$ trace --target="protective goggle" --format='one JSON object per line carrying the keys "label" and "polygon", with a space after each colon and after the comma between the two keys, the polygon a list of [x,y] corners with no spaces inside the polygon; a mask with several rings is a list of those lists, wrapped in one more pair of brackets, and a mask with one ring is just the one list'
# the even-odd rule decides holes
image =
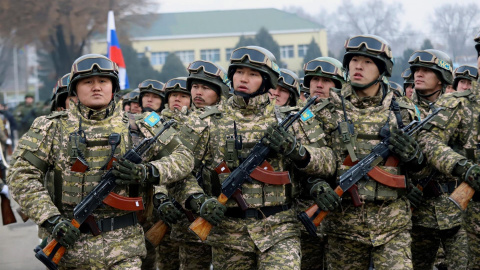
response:
{"label": "protective goggle", "polygon": [[107,58],[93,57],[91,58],[86,58],[79,61],[73,64],[72,68],[72,72],[75,74],[76,73],[80,73],[91,72],[95,66],[101,71],[109,71],[118,73],[118,67],[116,63]]}
{"label": "protective goggle", "polygon": [[220,77],[222,80],[225,76],[225,75],[224,71],[217,66],[211,62],[207,61],[200,60],[190,63],[187,69],[190,73],[197,73],[200,69],[201,68],[203,69],[204,73],[215,77]]}
{"label": "protective goggle", "polygon": [[294,77],[287,73],[283,72],[281,72],[278,81],[282,80],[284,84],[291,87],[295,89],[297,89],[299,85],[298,80],[297,81]]}
{"label": "protective goggle", "polygon": [[249,57],[248,58],[251,63],[261,64],[259,65],[265,65],[275,70],[278,70],[278,66],[274,63],[273,63],[269,57],[262,52],[253,48],[248,48],[242,47],[234,50],[231,55],[230,59],[231,63],[238,62],[242,62],[245,57]]}
{"label": "protective goggle", "polygon": [[156,80],[152,80],[148,79],[150,80],[146,80],[140,83],[138,86],[139,89],[146,89],[150,87],[155,90],[160,91],[162,91],[164,86],[164,84],[163,83]]}
{"label": "protective goggle", "polygon": [[52,92],[53,92],[52,100],[54,99],[60,89],[65,88],[65,90],[68,86],[69,80],[69,75],[71,74],[67,74],[65,75],[57,81],[55,87],[54,87]]}
{"label": "protective goggle", "polygon": [[345,49],[359,49],[362,45],[366,47],[367,50],[379,53],[385,53],[388,57],[392,58],[392,53],[390,47],[382,41],[373,37],[363,36],[356,36],[346,40],[345,45],[344,44]]}
{"label": "protective goggle", "polygon": [[344,74],[342,69],[336,67],[336,66],[329,62],[321,60],[311,60],[305,64],[303,68],[305,72],[315,72],[319,69],[325,74],[336,75],[340,76],[343,78]]}
{"label": "protective goggle", "polygon": [[411,71],[411,69],[409,68],[407,69],[401,74],[402,78],[406,79],[410,79],[412,74]]}
{"label": "protective goggle", "polygon": [[473,78],[476,79],[478,78],[478,69],[475,67],[466,65],[462,65],[464,66],[461,66],[456,69],[455,68],[454,74],[455,76],[459,76],[463,75],[467,76],[467,72],[468,74],[468,76]]}
{"label": "protective goggle", "polygon": [[439,59],[433,54],[427,51],[415,51],[410,57],[408,61],[409,64],[412,64],[416,62],[434,64],[442,68],[451,72],[452,72],[452,66],[448,63],[444,61]]}
{"label": "protective goggle", "polygon": [[186,91],[187,89],[186,84],[186,80],[184,79],[171,79],[165,84],[164,88],[165,90],[170,89],[177,88],[181,88],[181,89]]}

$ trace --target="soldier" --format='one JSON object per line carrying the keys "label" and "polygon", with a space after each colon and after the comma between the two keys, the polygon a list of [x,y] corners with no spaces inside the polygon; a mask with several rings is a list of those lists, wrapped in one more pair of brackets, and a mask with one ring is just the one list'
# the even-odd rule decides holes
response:
{"label": "soldier", "polygon": [[344,83],[344,74],[343,70],[342,63],[336,59],[329,57],[319,57],[315,59],[310,61],[304,65],[304,69],[305,75],[304,80],[304,84],[308,86],[310,90],[310,96],[316,96],[318,97],[316,101],[317,104],[323,100],[321,99],[329,98],[330,88],[341,89]]}
{"label": "soldier", "polygon": [[[304,173],[317,174],[334,170],[332,162],[332,151],[327,148],[317,148],[301,145],[293,135],[278,126],[273,107],[268,96],[268,90],[276,87],[280,71],[271,52],[263,48],[255,46],[239,47],[232,52],[228,73],[235,95],[219,106],[222,117],[218,119],[214,125],[210,125],[209,151],[213,161],[206,165],[208,170],[212,172],[212,186],[221,184],[229,174],[225,173],[218,174],[214,172],[217,165],[224,161],[231,170],[235,169],[247,156],[257,141],[265,135],[265,143],[274,149],[267,160],[276,171],[286,171],[290,165],[295,166]],[[203,194],[192,195],[186,202],[186,206],[215,226],[206,240],[212,247],[212,262],[214,269],[300,269],[301,256],[298,223],[292,205],[293,200],[290,184],[286,184],[277,176],[271,179],[276,184],[265,184],[266,179],[253,179],[242,184],[243,197],[249,207],[244,211],[232,200],[228,200],[225,207],[215,199]],[[217,195],[220,191],[214,189],[213,193]]]}
{"label": "soldier", "polygon": [[[462,213],[448,199],[448,195],[454,190],[458,183],[458,179],[433,170],[423,178],[413,182],[414,186],[422,182],[423,196],[419,189],[414,188],[416,192],[411,194],[411,202],[415,208],[412,215],[412,260],[415,269],[432,269],[440,244],[443,248],[449,269],[464,269],[467,264],[467,252],[466,231],[461,227],[462,221]],[[421,50],[413,53],[409,59],[410,68],[414,77],[417,96],[417,104],[420,108],[424,118],[430,109],[438,106],[443,107],[437,104],[439,96],[446,91],[446,86],[453,84],[452,63],[447,54],[437,50]],[[468,93],[457,92],[452,95],[459,96],[468,95]],[[434,120],[434,125],[439,125]],[[429,159],[430,164],[433,161]]]}
{"label": "soldier", "polygon": [[77,97],[68,95],[68,91],[67,90],[69,77],[70,73],[67,73],[58,80],[53,90],[53,93],[51,101],[51,112],[64,110],[68,110],[70,107],[70,102],[73,102],[73,104],[77,102]]}
{"label": "soldier", "polygon": [[308,87],[304,85],[303,80],[304,80],[302,77],[301,81],[302,81],[300,84],[300,98],[299,96],[300,102],[304,103],[308,99],[310,91]]}
{"label": "soldier", "polygon": [[18,137],[20,137],[27,132],[36,117],[40,116],[38,109],[34,103],[34,95],[31,93],[27,93],[24,98],[24,102],[18,105],[14,111],[14,115],[15,119],[19,125],[18,132]]}
{"label": "soldier", "polygon": [[[406,168],[418,170],[422,168],[422,157],[417,144],[407,136],[398,130],[402,124],[406,125],[416,117],[413,105],[408,99],[395,97],[384,77],[391,77],[393,65],[391,48],[385,40],[375,35],[359,35],[347,39],[345,46],[346,50],[343,60],[343,65],[350,80],[343,86],[340,96],[331,90],[330,95],[335,105],[335,111],[322,110],[322,117],[327,138],[337,157],[337,180],[355,162],[371,152],[372,148],[390,134],[391,151],[401,159],[400,167],[389,161],[381,161],[376,165],[393,174],[405,174]],[[404,196],[407,192],[406,188],[392,188],[392,183],[385,179],[375,179],[367,176],[357,182],[360,203],[356,206],[349,196],[344,196],[342,201],[326,181],[321,181],[312,186],[310,192],[319,208],[324,211],[331,211],[324,219],[324,228],[328,238],[328,247],[326,253],[328,269],[367,269],[372,259],[375,269],[412,269],[410,246],[411,240],[409,231],[411,227],[409,203]]]}
{"label": "soldier", "polygon": [[[113,191],[119,195],[136,197],[143,195],[136,192],[139,185],[165,184],[185,178],[191,171],[193,164],[191,152],[181,144],[175,136],[175,129],[169,129],[161,135],[154,145],[144,156],[144,162],[135,164],[121,158],[132,146],[131,131],[120,106],[114,102],[113,96],[119,89],[118,66],[109,59],[101,55],[92,54],[80,57],[73,63],[68,88],[69,94],[77,96],[79,102],[69,110],[53,113],[49,116],[38,118],[20,142],[15,153],[8,179],[13,197],[26,212],[27,216],[51,234],[49,239],[55,239],[63,246],[67,248],[59,264],[60,269],[140,269],[141,263],[140,257],[145,255],[145,248],[143,230],[137,222],[136,211],[118,209],[107,205],[93,211],[94,222],[88,225],[84,223],[78,229],[72,225],[73,209],[99,182],[112,158],[116,156],[120,160],[113,162],[112,172],[117,178],[117,186]],[[137,135],[143,137],[151,137],[163,127],[162,121],[152,115],[148,115],[138,124]],[[48,168],[52,168],[55,172],[54,184],[49,183],[43,184],[43,177]],[[97,228],[101,233],[97,236],[91,235]],[[47,189],[48,186],[53,186],[53,190]]]}
{"label": "soldier", "polygon": [[130,110],[129,112],[132,114],[141,114],[142,112],[142,108],[140,105],[139,94],[140,96],[140,91],[137,87],[136,89],[129,93],[128,100],[129,100]]}
{"label": "soldier", "polygon": [[464,91],[468,89],[472,89],[472,82],[473,82],[477,81],[479,77],[478,75],[478,71],[477,67],[472,66],[468,65],[462,65],[455,69],[453,75],[454,73],[453,88],[457,91]]}
{"label": "soldier", "polygon": [[220,103],[221,100],[227,100],[229,96],[229,82],[226,76],[226,71],[221,67],[209,61],[198,60],[191,63],[188,67],[189,75],[187,79],[187,90],[189,90],[191,94],[191,98],[194,105],[192,109],[203,108],[207,106],[213,106]]}
{"label": "soldier", "polygon": [[410,99],[414,98],[413,97],[413,93],[415,92],[414,87],[414,79],[411,72],[410,68],[407,68],[407,69],[403,71],[401,75],[404,79],[404,83],[403,86],[405,94],[406,97]]}
{"label": "soldier", "polygon": [[275,105],[280,106],[296,106],[297,102],[299,98],[300,94],[298,83],[298,76],[293,72],[287,69],[280,69],[280,77],[278,81],[276,89],[271,89],[268,91],[270,100],[272,101],[275,100]]}
{"label": "soldier", "polygon": [[148,79],[140,83],[138,87],[140,90],[139,100],[139,104],[141,107],[143,112],[148,111],[154,111],[160,113],[164,107],[164,103],[165,95],[163,91],[164,83],[156,80]]}
{"label": "soldier", "polygon": [[397,83],[393,82],[394,81],[389,81],[389,87],[393,90],[395,95],[398,97],[406,96],[405,95],[405,93],[403,87]]}

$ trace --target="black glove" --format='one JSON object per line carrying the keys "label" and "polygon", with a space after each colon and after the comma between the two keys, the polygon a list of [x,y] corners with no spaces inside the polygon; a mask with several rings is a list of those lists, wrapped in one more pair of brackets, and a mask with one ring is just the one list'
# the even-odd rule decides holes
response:
{"label": "black glove", "polygon": [[226,212],[226,207],[222,204],[216,199],[212,197],[208,198],[205,194],[196,194],[191,196],[189,203],[190,207],[192,211],[206,220],[213,225],[216,226],[219,224],[224,217],[224,213]]}
{"label": "black glove", "polygon": [[[123,158],[113,162],[112,167],[112,172],[115,177],[117,177],[116,184],[119,185],[125,185],[140,184],[144,185],[149,182],[154,183],[158,181],[158,179],[155,175],[156,169],[155,167],[147,163],[136,164]],[[158,176],[158,172],[156,175]]]}
{"label": "black glove", "polygon": [[154,195],[153,202],[154,206],[157,211],[157,213],[159,218],[170,226],[172,224],[176,224],[178,220],[182,219],[182,213],[173,203],[168,197],[168,196],[162,193],[158,193]]}
{"label": "black glove", "polygon": [[414,208],[418,208],[422,202],[423,198],[423,192],[418,188],[412,184],[409,185],[409,190],[406,196],[409,201]]}
{"label": "black glove", "polygon": [[284,155],[294,161],[300,161],[304,159],[306,154],[306,150],[296,138],[292,134],[288,132],[282,127],[277,124],[279,123],[272,123],[267,129],[265,133],[265,138],[263,139],[263,143],[269,146],[273,150],[280,154]]}
{"label": "black glove", "polygon": [[52,235],[58,243],[66,248],[68,248],[72,245],[78,240],[80,236],[80,232],[78,228],[74,227],[70,220],[63,218],[59,215],[50,218],[42,224],[45,229],[52,234]]}
{"label": "black glove", "polygon": [[397,127],[393,127],[391,133],[389,141],[390,142],[389,149],[399,157],[404,163],[409,162],[417,158],[419,164],[423,162],[423,156],[419,146],[417,142],[412,137],[405,133],[401,129],[397,129]]}
{"label": "black glove", "polygon": [[310,190],[310,194],[313,198],[315,202],[322,211],[331,211],[335,209],[340,205],[341,199],[330,186],[329,184],[322,180],[316,179],[309,180],[308,179],[309,183],[313,185]]}
{"label": "black glove", "polygon": [[480,191],[480,166],[477,165],[470,162],[466,160],[458,161],[454,168],[452,174],[456,176],[460,176],[462,180],[466,182],[466,183],[476,191]]}

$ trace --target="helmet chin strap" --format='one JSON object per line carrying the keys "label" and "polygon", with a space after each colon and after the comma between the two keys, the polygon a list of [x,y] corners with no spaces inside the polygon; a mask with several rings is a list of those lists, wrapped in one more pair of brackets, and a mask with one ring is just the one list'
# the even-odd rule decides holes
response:
{"label": "helmet chin strap", "polygon": [[384,75],[384,73],[381,73],[378,78],[369,83],[365,84],[360,84],[352,82],[351,83],[352,87],[356,90],[363,90],[368,88],[373,85],[377,83],[379,83],[383,81],[382,79]]}
{"label": "helmet chin strap", "polygon": [[446,84],[443,84],[441,89],[438,90],[430,94],[423,94],[419,92],[421,91],[415,90],[415,91],[417,95],[423,98],[427,98],[432,96],[440,92],[441,94],[445,93],[446,88]]}

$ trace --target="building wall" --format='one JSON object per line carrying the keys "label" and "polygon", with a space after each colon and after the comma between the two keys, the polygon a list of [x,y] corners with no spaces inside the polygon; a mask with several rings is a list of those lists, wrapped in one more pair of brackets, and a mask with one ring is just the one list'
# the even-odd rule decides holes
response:
{"label": "building wall", "polygon": [[[169,39],[152,38],[148,40],[132,40],[132,47],[139,53],[144,53],[152,62],[152,58],[155,53],[163,52],[194,51],[194,53],[192,61],[201,59],[201,50],[208,50],[219,49],[219,59],[216,63],[227,69],[229,64],[229,58],[227,58],[227,49],[234,49],[239,40],[240,36],[236,35],[234,36],[202,37],[191,37],[177,38],[173,37]],[[319,46],[323,56],[328,55],[327,38],[326,31],[323,29],[305,32],[295,33],[271,33],[275,41],[281,46],[293,46],[293,58],[288,58],[282,57],[282,62],[290,69],[298,73],[302,69],[303,57],[299,57],[298,45],[307,45],[311,42],[312,38],[316,41]],[[106,54],[106,41],[93,41],[91,45],[92,53]],[[159,64],[152,67],[160,71],[163,65]],[[191,62],[187,61],[183,63],[187,66]]]}

